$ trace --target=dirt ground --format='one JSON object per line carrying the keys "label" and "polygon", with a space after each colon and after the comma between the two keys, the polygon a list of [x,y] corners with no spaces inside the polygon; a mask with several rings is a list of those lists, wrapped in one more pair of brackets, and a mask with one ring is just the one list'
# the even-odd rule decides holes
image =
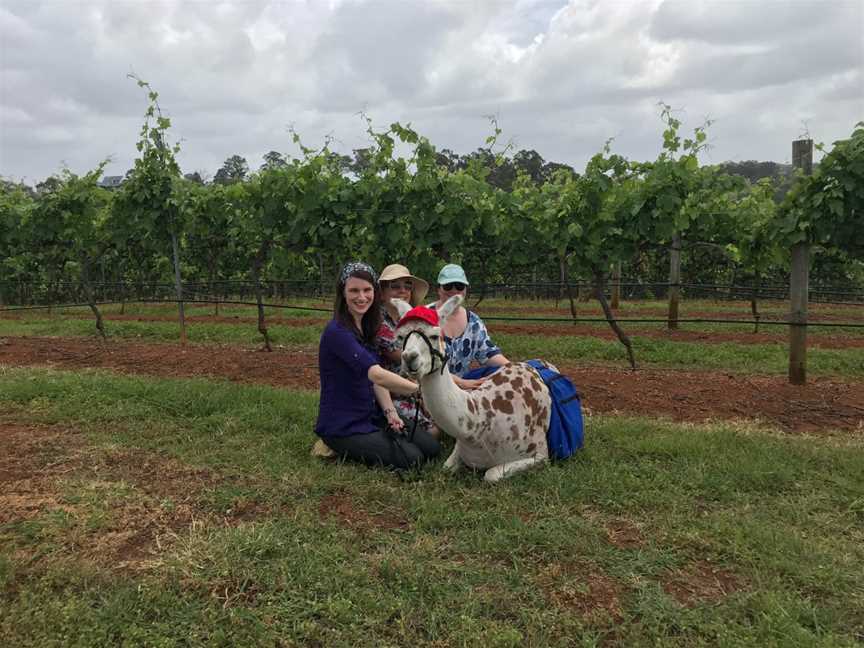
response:
{"label": "dirt ground", "polygon": [[[759,421],[792,433],[827,434],[838,432],[864,437],[864,383],[830,378],[811,378],[806,386],[792,386],[781,376],[740,375],[719,371],[694,372],[645,368],[635,372],[620,367],[561,365],[560,369],[572,378],[582,395],[583,405],[588,413],[619,413],[666,417],[674,421],[739,420]],[[318,390],[317,356],[314,352],[278,348],[271,353],[235,346],[185,346],[109,340],[105,343],[77,338],[0,337],[0,366],[48,366],[63,369],[101,368],[128,374],[140,374],[164,377],[198,377],[219,378],[242,383],[256,383],[312,390]]]}

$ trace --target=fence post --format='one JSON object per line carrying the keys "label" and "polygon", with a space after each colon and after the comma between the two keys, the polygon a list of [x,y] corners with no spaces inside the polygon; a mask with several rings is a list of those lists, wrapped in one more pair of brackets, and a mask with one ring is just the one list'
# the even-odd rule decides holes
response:
{"label": "fence post", "polygon": [[172,230],[171,234],[172,240],[172,249],[174,266],[175,286],[178,302],[178,315],[180,327],[180,339],[181,345],[186,345],[187,341],[184,305],[184,300],[181,277],[179,255],[179,246],[177,233]]}
{"label": "fence post", "polygon": [[673,236],[670,252],[669,288],[668,295],[668,318],[667,329],[672,330],[679,328],[678,327],[680,284],[681,238],[681,234],[676,232]]}
{"label": "fence post", "polygon": [[[807,316],[809,289],[809,268],[810,246],[806,243],[800,243],[793,246],[791,252],[790,295],[790,318],[789,377],[790,384],[799,385],[806,385]],[[812,171],[813,140],[795,140],[793,144],[793,167],[802,169],[805,175],[810,175]]]}
{"label": "fence post", "polygon": [[789,382],[795,385],[806,385],[806,354],[807,318],[809,283],[809,256],[810,248],[808,244],[798,244],[792,247],[792,259],[790,281],[790,304],[791,308],[790,319]]}

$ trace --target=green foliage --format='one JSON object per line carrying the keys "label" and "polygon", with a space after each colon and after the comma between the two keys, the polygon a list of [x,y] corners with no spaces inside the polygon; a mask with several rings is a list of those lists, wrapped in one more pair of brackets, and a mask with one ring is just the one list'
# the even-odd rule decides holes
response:
{"label": "green foliage", "polygon": [[697,222],[699,212],[691,208],[693,203],[687,200],[694,194],[704,191],[706,186],[714,182],[715,170],[699,168],[698,155],[707,145],[707,129],[710,125],[710,121],[695,129],[693,137],[684,139],[683,144],[678,132],[681,122],[673,116],[673,110],[667,105],[661,103],[661,119],[666,126],[663,135],[663,147],[655,162],[634,164],[634,172],[639,181],[633,188],[628,213],[623,214],[627,228],[637,232],[642,241],[656,245],[668,245],[676,234],[687,235]]}
{"label": "green foliage", "polygon": [[34,198],[20,185],[2,181],[0,185],[0,302],[3,296],[2,282],[32,275],[36,269],[37,263],[29,251],[30,238],[23,224],[30,222],[30,214],[36,205]]}
{"label": "green foliage", "polygon": [[179,148],[168,144],[169,119],[161,114],[157,95],[145,81],[134,78],[149,98],[134,167],[122,186],[110,194],[96,186],[97,171],[78,179],[68,173],[44,182],[34,196],[8,182],[0,189],[0,280],[29,279],[49,284],[83,275],[83,260],[90,260],[90,274],[116,280],[163,282],[173,278],[172,237],[183,254],[183,274],[200,279],[256,279],[289,273],[331,282],[339,265],[348,258],[364,258],[379,266],[402,261],[419,274],[431,278],[446,260],[464,263],[475,284],[531,273],[539,280],[564,278],[568,271],[594,279],[618,261],[650,278],[664,277],[660,256],[676,234],[684,240],[684,250],[710,251],[713,266],[723,265],[733,275],[781,277],[785,270],[784,252],[792,242],[805,239],[823,246],[833,265],[825,271],[832,277],[854,277],[850,260],[864,258],[861,220],[863,127],[859,125],[849,140],[839,141],[812,178],[801,180],[778,211],[773,200],[779,188],[763,180],[752,185],[715,167],[699,166],[698,157],[707,144],[708,121],[684,138],[672,108],[661,103],[662,147],[655,161],[629,161],[612,152],[608,142],[578,174],[565,166],[550,167],[533,151],[521,151],[511,160],[496,119],[483,149],[463,158],[437,148],[409,125],[394,123],[380,131],[365,117],[370,145],[356,151],[354,162],[330,151],[328,141],[319,150],[304,145],[296,133],[297,159],[270,151],[259,171],[251,174],[239,155],[228,159],[225,178],[207,185],[182,178],[175,158]]}
{"label": "green foliage", "polygon": [[179,150],[179,145],[170,146],[168,142],[168,131],[171,121],[162,115],[158,102],[158,94],[144,81],[132,76],[140,87],[147,89],[148,105],[136,148],[139,153],[132,170],[112,201],[117,223],[123,224],[113,231],[114,243],[121,248],[144,248],[151,254],[166,253],[170,249],[171,234],[180,235],[183,231],[183,222],[177,207],[177,196],[174,188],[182,176],[175,157]]}
{"label": "green foliage", "polygon": [[833,148],[821,161],[811,176],[802,176],[787,195],[779,210],[775,235],[788,246],[804,242],[831,248],[839,248],[855,259],[864,259],[864,122],[858,122],[849,139],[836,141]]}

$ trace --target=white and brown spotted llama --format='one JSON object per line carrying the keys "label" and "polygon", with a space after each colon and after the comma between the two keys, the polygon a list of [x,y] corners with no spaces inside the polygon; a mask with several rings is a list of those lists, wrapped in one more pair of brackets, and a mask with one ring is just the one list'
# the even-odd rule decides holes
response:
{"label": "white and brown spotted llama", "polygon": [[408,316],[410,306],[402,300],[393,299],[401,317],[396,338],[402,345],[402,368],[404,373],[419,380],[424,403],[438,427],[456,439],[455,449],[444,464],[445,469],[455,472],[464,466],[485,470],[485,480],[495,482],[548,460],[547,432],[551,413],[551,402],[548,388],[530,366],[520,363],[511,363],[502,367],[476,390],[466,391],[455,384],[446,365],[441,327],[462,302],[462,295],[450,297],[437,314],[437,327],[434,313],[424,307],[413,308]]}

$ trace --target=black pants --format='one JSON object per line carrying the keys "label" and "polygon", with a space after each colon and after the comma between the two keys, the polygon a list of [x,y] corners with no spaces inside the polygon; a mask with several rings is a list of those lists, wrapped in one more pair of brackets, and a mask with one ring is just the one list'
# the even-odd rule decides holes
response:
{"label": "black pants", "polygon": [[428,433],[420,429],[415,430],[412,440],[389,429],[382,429],[368,434],[358,434],[345,437],[327,437],[324,442],[341,457],[374,466],[381,466],[399,469],[406,469],[417,466],[437,456],[441,450],[439,442]]}

